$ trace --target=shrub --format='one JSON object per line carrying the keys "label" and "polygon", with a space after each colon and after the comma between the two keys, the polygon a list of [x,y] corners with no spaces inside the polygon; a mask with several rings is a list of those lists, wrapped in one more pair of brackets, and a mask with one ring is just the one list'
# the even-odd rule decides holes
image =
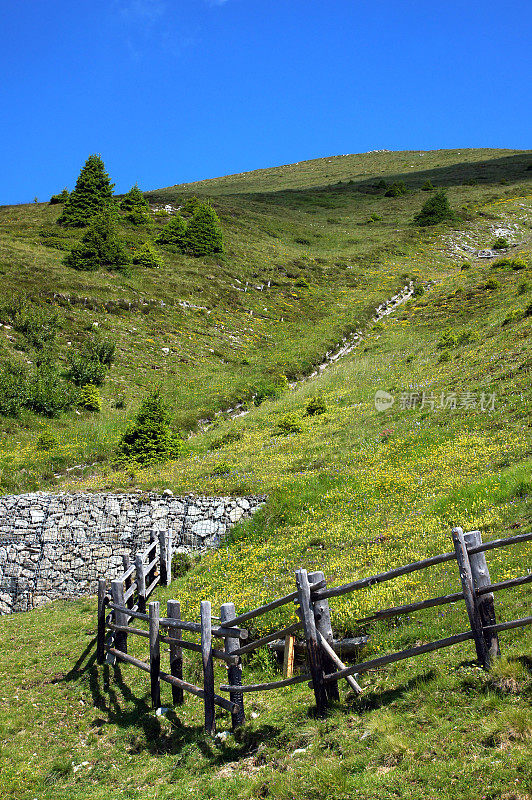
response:
{"label": "shrub", "polygon": [[306,415],[313,416],[320,415],[326,412],[327,408],[324,399],[319,395],[318,395],[310,399],[306,407]]}
{"label": "shrub", "polygon": [[48,431],[44,431],[38,438],[36,444],[36,449],[38,450],[47,452],[53,449],[58,443],[58,441],[54,434]]}
{"label": "shrub", "polygon": [[419,283],[415,283],[413,290],[413,297],[415,298],[419,297],[423,295],[425,291],[423,285]]}
{"label": "shrub", "polygon": [[103,267],[110,270],[127,271],[130,262],[130,258],[123,245],[118,238],[110,210],[105,210],[94,217],[89,228],[81,240],[64,259],[64,264],[74,269],[88,271],[95,271]]}
{"label": "shrub", "polygon": [[165,461],[178,455],[182,445],[170,428],[168,411],[160,395],[159,390],[154,390],[142,403],[133,423],[122,437],[118,445],[117,452],[121,460],[134,461],[144,465]]}
{"label": "shrub", "polygon": [[527,268],[527,263],[523,258],[518,256],[513,258],[506,257],[493,262],[492,267],[493,269],[509,267],[515,271],[519,271]]}
{"label": "shrub", "polygon": [[72,406],[74,398],[72,392],[66,384],[62,381],[58,372],[52,364],[45,362],[31,376],[28,382],[28,394],[25,406],[34,412],[50,417],[55,417]]}
{"label": "shrub", "polygon": [[437,344],[437,349],[446,349],[457,346],[459,342],[457,335],[449,330],[444,332]]}
{"label": "shrub", "polygon": [[186,229],[186,223],[180,215],[175,215],[166,226],[162,229],[157,238],[156,242],[169,250],[175,249],[181,253],[184,249],[184,244]]}
{"label": "shrub", "polygon": [[88,411],[97,412],[101,412],[101,397],[97,386],[90,384],[86,384],[80,388],[77,406]]}
{"label": "shrub", "polygon": [[94,216],[113,204],[113,192],[114,184],[111,183],[100,155],[94,154],[89,156],[83,167],[77,180],[76,185],[66,201],[61,215],[57,222],[62,225],[76,227],[85,227]]}
{"label": "shrub", "polygon": [[525,281],[521,281],[523,282],[520,282],[517,289],[517,293],[518,295],[522,295],[528,292],[530,288],[530,284]]}
{"label": "shrub", "polygon": [[217,463],[213,469],[211,473],[212,476],[221,476],[229,474],[233,468],[228,462],[224,460]]}
{"label": "shrub", "polygon": [[149,210],[149,204],[136,183],[124,196],[120,203],[121,210],[129,212],[136,208],[148,212]]}
{"label": "shrub", "polygon": [[445,363],[450,361],[451,357],[449,350],[445,349],[446,350],[443,350],[439,357],[438,362],[439,363]]}
{"label": "shrub", "polygon": [[431,226],[446,221],[456,220],[457,217],[455,213],[450,207],[448,199],[444,190],[440,190],[430,197],[426,201],[418,214],[414,219],[414,223],[419,226]]}
{"label": "shrub", "polygon": [[125,219],[128,222],[134,225],[151,225],[152,221],[148,212],[140,208],[136,208],[126,214]]}
{"label": "shrub", "polygon": [[72,349],[67,353],[67,360],[68,368],[65,376],[76,385],[80,387],[90,384],[100,387],[104,381],[106,373],[114,361],[115,345],[112,341],[106,340],[97,332],[93,332],[84,342],[80,350],[76,351]]}
{"label": "shrub", "polygon": [[310,284],[308,282],[304,277],[301,277],[296,280],[295,285],[297,287],[305,289],[309,289],[310,288]]}
{"label": "shrub", "polygon": [[465,271],[470,269],[471,267],[472,266],[470,262],[463,262],[460,267],[461,271]]}
{"label": "shrub", "polygon": [[276,434],[285,435],[302,432],[303,428],[301,421],[295,413],[288,413],[278,420],[275,432]]}
{"label": "shrub", "polygon": [[6,361],[0,364],[0,415],[17,417],[27,401],[27,382],[28,378],[25,366],[8,361]]}
{"label": "shrub", "polygon": [[391,184],[386,190],[384,196],[387,197],[395,197],[403,195],[408,191],[405,184],[402,180]]}
{"label": "shrub", "polygon": [[266,382],[260,384],[255,393],[254,400],[254,404],[259,407],[265,399],[278,399],[283,392],[287,390],[289,386],[287,377],[282,373],[270,381]]}
{"label": "shrub", "polygon": [[507,238],[503,237],[499,237],[493,242],[492,247],[492,249],[497,250],[507,249],[510,246],[508,241]]}
{"label": "shrub", "polygon": [[143,268],[148,268],[150,269],[164,267],[164,262],[151,241],[146,241],[140,249],[135,252],[132,258],[133,263]]}
{"label": "shrub", "polygon": [[521,309],[513,308],[508,313],[502,323],[504,325],[510,324],[514,322],[518,321],[523,317],[523,313]]}
{"label": "shrub", "polygon": [[427,179],[422,186],[422,191],[433,191],[434,187],[430,179]]}
{"label": "shrub", "polygon": [[209,205],[205,203],[201,203],[196,210],[186,229],[184,240],[185,250],[189,253],[198,257],[223,252],[223,245],[222,232],[219,219],[214,209]]}
{"label": "shrub", "polygon": [[378,214],[374,213],[370,215],[370,219],[369,217],[370,222],[377,222],[382,220],[382,216]]}
{"label": "shrub", "polygon": [[49,204],[54,205],[52,204],[57,204],[64,203],[68,200],[69,196],[68,188],[67,190],[66,186],[59,194],[53,195],[50,199]]}
{"label": "shrub", "polygon": [[171,567],[171,577],[174,579],[182,577],[190,571],[194,565],[194,562],[190,554],[185,552],[174,552],[172,556]]}
{"label": "shrub", "polygon": [[487,290],[494,290],[498,289],[500,285],[498,281],[494,278],[490,278],[483,287]]}
{"label": "shrub", "polygon": [[532,302],[526,307],[525,312],[525,316],[528,317],[532,316]]}
{"label": "shrub", "polygon": [[15,330],[23,334],[28,344],[40,352],[53,343],[60,325],[60,317],[58,311],[48,306],[43,307],[32,304],[25,295],[17,295],[2,308],[2,318],[9,320]]}
{"label": "shrub", "polygon": [[195,196],[186,199],[181,203],[180,210],[184,213],[193,215],[198,209],[202,204],[200,200]]}

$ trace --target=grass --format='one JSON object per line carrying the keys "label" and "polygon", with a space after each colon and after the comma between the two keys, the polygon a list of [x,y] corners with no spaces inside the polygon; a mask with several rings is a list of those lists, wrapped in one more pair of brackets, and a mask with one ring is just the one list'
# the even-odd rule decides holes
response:
{"label": "grass", "polygon": [[[21,487],[55,485],[64,489],[141,488],[201,494],[266,493],[269,502],[252,520],[234,528],[224,542],[168,588],[157,590],[160,601],[178,596],[185,616],[197,618],[200,600],[234,601],[239,612],[294,588],[294,568],[323,569],[330,586],[451,549],[449,531],[454,524],[480,529],[485,540],[531,530],[530,382],[531,338],[531,193],[525,170],[531,156],[510,151],[440,151],[429,154],[371,154],[325,160],[157,192],[158,200],[173,200],[191,191],[211,194],[222,218],[228,245],[224,260],[206,263],[176,257],[161,275],[107,276],[71,276],[34,239],[48,208],[5,209],[4,220],[20,214],[3,246],[32,256],[43,272],[22,271],[30,295],[46,285],[97,297],[155,297],[167,303],[163,312],[107,315],[76,306],[65,308],[64,339],[95,321],[118,338],[118,358],[105,387],[103,415],[3,421],[2,474]],[[248,699],[248,722],[237,736],[214,742],[203,737],[201,703],[194,699],[160,717],[150,711],[148,679],[132,667],[97,669],[94,663],[95,603],[87,598],[1,619],[0,704],[2,787],[6,800],[102,800],[113,793],[132,798],[336,798],[340,800],[384,798],[519,800],[532,797],[529,766],[532,633],[529,627],[500,634],[503,659],[489,675],[477,668],[471,642],[359,676],[365,692],[357,699],[342,685],[342,699],[325,721],[314,718],[312,691],[304,684]],[[463,605],[431,610],[389,623],[355,623],[374,609],[458,590],[458,578],[452,563],[330,601],[335,634],[370,634],[362,659],[468,629]],[[195,430],[182,458],[154,469],[115,471],[107,456],[150,381],[172,324],[173,346],[190,360],[167,365],[164,386],[177,424]],[[353,352],[325,372],[234,420],[219,415],[204,433],[195,422],[242,396],[277,370],[292,378],[304,376],[345,332],[362,327],[365,333]],[[446,179],[452,206],[462,210],[463,220],[456,227],[419,231],[408,224],[427,196],[420,188],[428,176],[438,189]],[[525,574],[532,550],[529,543],[487,554],[493,581]],[[520,258],[520,269],[475,257],[461,246],[489,247],[495,229],[516,226],[511,258]],[[414,275],[426,290],[378,325],[371,322],[372,308]],[[496,596],[498,620],[529,615],[531,588],[523,587]],[[251,683],[279,673],[279,664],[263,655],[245,661],[245,676]],[[363,187],[379,176],[408,183],[407,195],[387,199]],[[50,458],[61,458],[63,473],[76,459],[97,465],[53,479],[46,476]],[[57,450],[37,455],[33,440],[44,427],[59,434]],[[288,606],[252,629],[257,634],[294,618]],[[229,291],[236,278],[271,285],[269,290]],[[380,388],[396,398],[389,410],[377,412],[373,397]],[[178,296],[212,312],[182,311],[171,304]],[[324,400],[325,413],[309,417],[305,409],[314,396]],[[126,411],[113,408],[110,400],[119,389],[127,394]],[[197,659],[187,659],[189,680],[200,680]],[[289,418],[298,424],[280,436],[279,423]],[[145,658],[147,645],[140,639],[130,649]],[[169,703],[170,689],[163,687],[163,703]],[[303,276],[311,289],[294,285]],[[384,219],[365,224],[373,213]],[[241,337],[242,349],[228,335]]]}

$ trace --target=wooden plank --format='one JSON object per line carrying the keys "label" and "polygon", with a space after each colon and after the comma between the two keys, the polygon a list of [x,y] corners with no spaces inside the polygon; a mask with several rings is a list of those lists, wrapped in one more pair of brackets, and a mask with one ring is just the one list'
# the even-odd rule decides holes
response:
{"label": "wooden plank", "polygon": [[522,534],[506,538],[494,540],[472,547],[469,554],[488,551],[488,550],[524,542],[532,540],[532,532]]}
{"label": "wooden plank", "polygon": [[455,560],[455,553],[445,553],[391,570],[361,579],[336,587],[322,589],[316,592],[315,599],[335,597],[393,579],[419,570],[450,561]]}
{"label": "wooden plank", "polygon": [[[160,635],[159,638],[161,643],[172,645],[177,642],[182,649],[189,650],[195,652],[202,652],[201,645],[190,641],[179,639],[173,639],[169,636]],[[217,658],[228,664],[237,664],[239,660],[238,655],[228,655],[226,652],[216,648],[212,648],[213,658]]]}
{"label": "wooden plank", "polygon": [[[330,610],[328,601],[325,597],[321,599],[314,599],[312,604],[316,628],[318,634],[327,644],[332,645],[333,639],[333,634],[330,616]],[[314,585],[323,584],[323,588],[327,588],[323,571],[316,571],[308,574],[311,592]],[[323,669],[325,673],[332,672],[337,665],[328,653],[327,648],[323,648],[322,659]],[[330,683],[325,686],[328,699],[334,701],[340,701],[339,687],[337,683]],[[357,685],[355,679],[351,679],[355,685]]]}
{"label": "wooden plank", "polygon": [[303,626],[301,622],[297,622],[283,629],[276,631],[250,643],[236,649],[234,654],[241,655],[250,652],[278,638],[301,629]]}
{"label": "wooden plank", "polygon": [[135,564],[129,564],[130,560],[128,555],[122,555],[124,566],[127,560],[128,565],[123,574],[118,578],[125,583],[128,578],[132,576],[135,570]]}
{"label": "wooden plank", "polygon": [[98,600],[97,623],[97,663],[102,665],[105,661],[105,643],[106,621],[106,582],[105,578],[100,578],[98,581]]}
{"label": "wooden plank", "polygon": [[152,532],[150,532],[150,543],[145,551],[141,554],[141,558],[145,561],[147,560],[152,551],[156,546],[156,542],[153,536]]}
{"label": "wooden plank", "polygon": [[124,594],[124,600],[128,608],[133,606],[134,603],[133,596],[137,588],[137,582],[131,583],[127,590]]}
{"label": "wooden plank", "polygon": [[[173,685],[178,686],[186,691],[199,697],[204,699],[204,690],[183,680],[181,680],[165,672],[160,672],[160,679]],[[235,705],[235,704],[228,700],[215,694],[214,697],[214,703],[219,706],[232,713],[234,713],[238,710]]]}
{"label": "wooden plank", "polygon": [[312,677],[310,673],[305,673],[294,676],[288,679],[272,682],[260,684],[252,684],[240,686],[222,685],[220,687],[220,691],[229,692],[239,691],[244,693],[249,692],[255,692],[268,691],[303,682],[309,681]]}
{"label": "wooden plank", "polygon": [[146,599],[149,598],[149,597],[159,583],[159,576],[156,576],[154,580],[152,582],[146,589]]}
{"label": "wooden plank", "polygon": [[146,608],[146,577],[144,569],[144,564],[142,556],[138,554],[135,558],[136,580],[138,591],[138,607],[141,612],[145,612]]}
{"label": "wooden plank", "polygon": [[387,664],[413,657],[429,652],[454,645],[468,640],[473,639],[473,631],[467,631],[444,639],[400,651],[348,667],[333,674],[329,674],[325,676],[325,681],[338,680],[347,676],[377,668]]}
{"label": "wooden plank", "polygon": [[487,667],[491,666],[500,656],[500,648],[497,633],[488,629],[497,623],[494,602],[494,596],[492,592],[487,592],[479,595],[478,590],[488,587],[491,583],[489,571],[484,552],[470,553],[470,548],[481,545],[482,541],[481,533],[477,531],[472,531],[464,534],[464,539],[468,552],[475,594],[475,602],[480,621],[486,651]]}
{"label": "wooden plank", "polygon": [[296,581],[300,614],[306,641],[308,661],[312,678],[318,716],[325,716],[328,705],[324,679],[324,673],[321,655],[321,649],[318,645],[314,616],[311,599],[310,586],[307,571],[299,568],[296,572]]}
{"label": "wooden plank", "polygon": [[488,626],[488,630],[493,632],[497,632],[516,628],[521,627],[532,624],[532,616],[527,617],[507,622],[499,623],[492,626]]}
{"label": "wooden plank", "polygon": [[201,629],[201,639],[203,674],[204,702],[205,713],[204,726],[205,732],[209,735],[214,735],[216,730],[215,725],[214,682],[214,671],[212,651],[211,603],[208,601],[201,601],[200,607]]}
{"label": "wooden plank", "polygon": [[146,621],[150,620],[149,619],[148,615],[140,612],[134,609],[129,609],[124,605],[117,604],[113,602],[109,602],[108,604],[110,608],[116,611],[120,612],[124,612],[127,616]]}
{"label": "wooden plank", "polygon": [[378,611],[371,615],[363,618],[358,618],[353,621],[357,624],[367,623],[366,622],[388,618],[414,612],[418,610],[450,604],[464,599],[463,591],[451,594],[437,597],[413,603],[406,604]]}
{"label": "wooden plank", "polygon": [[[332,664],[342,669],[346,669],[346,665],[342,662],[333,649],[319,631],[317,631],[318,636],[318,640],[328,655]],[[358,695],[363,691],[355,679],[356,676],[348,675],[344,678],[349,685]]]}
{"label": "wooden plank", "polygon": [[244,622],[267,613],[275,609],[291,602],[297,598],[297,592],[293,592],[269,603],[244,613],[227,622],[225,627],[239,626]]}
{"label": "wooden plank", "polygon": [[[170,671],[172,676],[180,680],[183,680],[183,657],[182,646],[179,639],[178,628],[170,627],[168,633],[168,638],[175,641],[170,641]],[[181,617],[180,603],[174,599],[167,602],[167,617],[179,621]],[[176,684],[172,684],[172,698],[174,705],[182,705],[184,701],[183,687]]]}
{"label": "wooden plank", "polygon": [[[155,581],[156,575],[156,568],[159,562],[157,551],[157,539],[154,531],[151,530],[149,535],[151,544],[150,547],[153,547],[153,552],[154,556],[151,562],[147,564],[145,571],[146,576],[146,580],[147,586],[151,584]],[[148,562],[148,557],[146,557],[144,561]],[[147,591],[147,598],[149,594],[149,591]]]}
{"label": "wooden plank", "polygon": [[[245,722],[244,701],[242,692],[232,692],[230,695],[230,700],[237,705],[239,710],[232,714],[232,731],[240,726]],[[237,655],[237,662],[233,664],[228,664],[227,671],[228,684],[238,686],[242,684],[242,666],[240,658]],[[227,621],[233,619],[236,613],[234,603],[228,602],[221,605],[220,620],[222,625],[225,625]],[[239,639],[235,637],[226,637],[224,643],[225,653],[231,657],[235,657],[237,651],[240,643]]]}
{"label": "wooden plank", "polygon": [[131,589],[132,583],[132,572],[135,570],[131,568],[130,559],[128,554],[123,554],[122,557],[124,572],[121,577],[124,587],[124,600],[127,607],[132,607],[134,603],[133,595],[135,591]]}
{"label": "wooden plank", "polygon": [[284,643],[283,666],[283,677],[284,679],[292,677],[294,672],[295,638],[292,634],[286,634]]}
{"label": "wooden plank", "polygon": [[[237,628],[230,626],[225,626],[223,627],[213,628],[211,632],[213,637],[222,638],[228,637],[232,638],[236,637],[242,640],[248,639],[249,633],[246,629]],[[175,627],[192,632],[199,633],[201,632],[201,625],[197,623],[181,620],[183,621],[178,621],[165,618],[161,618],[160,623],[162,627]]]}
{"label": "wooden plank", "polygon": [[124,626],[118,625],[111,623],[107,623],[107,627],[111,630],[117,632],[122,632],[135,635],[146,638],[150,637],[149,631],[144,630],[128,626]]}
{"label": "wooden plank", "polygon": [[160,581],[163,586],[168,586],[171,582],[171,557],[170,552],[171,548],[170,543],[171,531],[159,531],[159,550],[160,572]]}
{"label": "wooden plank", "polygon": [[[363,635],[365,636],[344,639],[340,640],[333,640],[332,647],[337,655],[346,655],[354,653],[361,647],[367,644],[370,635]],[[278,640],[269,644],[268,647],[275,651],[283,651],[286,643],[282,640]],[[304,650],[306,647],[305,642],[294,640],[294,648],[296,652]]]}
{"label": "wooden plank", "polygon": [[453,529],[452,533],[452,537],[456,555],[465,603],[476,648],[477,658],[486,670],[489,666],[489,659],[482,630],[482,625],[477,606],[471,569],[469,558],[462,528],[458,527]]}
{"label": "wooden plank", "polygon": [[524,576],[522,576],[517,578],[499,582],[482,588],[476,591],[477,596],[489,592],[493,592],[522,585],[527,584],[532,582],[532,572]]}
{"label": "wooden plank", "polygon": [[[111,583],[111,592],[114,604],[117,608],[114,615],[116,624],[126,629],[130,617],[119,608],[126,609],[124,598],[124,586],[122,580],[113,580]],[[127,633],[123,631],[116,634],[114,639],[116,648],[122,652],[127,653]]]}
{"label": "wooden plank", "polygon": [[161,704],[160,699],[160,680],[159,676],[160,670],[160,653],[159,630],[159,623],[160,609],[158,601],[149,602],[149,638],[150,660],[150,679],[152,707],[159,708]]}
{"label": "wooden plank", "polygon": [[108,648],[109,653],[117,658],[138,668],[146,672],[150,673],[150,665],[144,662],[113,647]]}

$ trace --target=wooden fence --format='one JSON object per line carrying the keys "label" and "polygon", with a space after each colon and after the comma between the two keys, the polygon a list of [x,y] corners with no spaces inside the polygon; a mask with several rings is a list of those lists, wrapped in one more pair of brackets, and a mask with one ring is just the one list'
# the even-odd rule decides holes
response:
{"label": "wooden fence", "polygon": [[[144,603],[160,578],[154,572],[159,557],[162,583],[170,582],[171,543],[161,537],[158,557],[155,541],[119,579],[112,581],[109,596],[105,578],[98,584],[98,663],[118,659],[150,673],[152,705],[160,707],[160,681],[171,683],[173,703],[182,704],[185,691],[203,698],[206,733],[215,733],[215,706],[231,712],[233,729],[244,722],[244,693],[266,691],[307,681],[314,691],[318,715],[326,714],[329,702],[339,699],[338,681],[344,679],[357,694],[362,691],[356,679],[358,674],[381,666],[473,639],[479,663],[487,670],[500,654],[498,632],[532,624],[532,616],[501,623],[495,617],[494,592],[532,583],[532,573],[492,584],[485,555],[486,551],[532,540],[532,532],[484,543],[478,530],[464,534],[460,527],[451,531],[455,550],[335,587],[327,587],[323,572],[295,571],[296,588],[292,593],[237,616],[233,602],[224,603],[214,624],[209,600],[200,602],[200,622],[181,620],[180,605],[175,599],[167,602],[166,617],[161,617],[159,602],[150,602],[147,614]],[[348,666],[339,658],[345,652],[351,652],[368,638],[334,641],[328,600],[449,561],[457,562],[462,591],[381,610],[354,622],[360,624],[411,613],[420,610],[464,601],[471,629],[455,635]],[[242,684],[242,656],[264,646],[279,647],[279,638],[284,643],[283,679],[259,684]],[[297,606],[298,621],[251,642],[244,624],[292,602]],[[183,649],[202,654],[203,687],[196,686],[183,680]],[[149,639],[149,661],[142,661],[126,653],[128,634]],[[308,671],[295,675],[293,670],[294,650],[298,644],[294,634],[303,633]],[[219,691],[229,695],[229,699],[215,692],[213,659],[221,660],[227,668],[227,683],[220,686]],[[169,645],[169,673],[161,669],[161,643]],[[131,626],[131,620],[147,623],[147,629]],[[184,634],[196,634],[200,642],[183,639]],[[213,646],[213,639],[220,639],[224,646]]]}

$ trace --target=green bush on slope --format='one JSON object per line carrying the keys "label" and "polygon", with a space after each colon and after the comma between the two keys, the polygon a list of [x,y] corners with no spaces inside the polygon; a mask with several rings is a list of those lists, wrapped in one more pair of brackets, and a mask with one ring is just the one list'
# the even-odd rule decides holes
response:
{"label": "green bush on slope", "polygon": [[84,271],[96,271],[101,268],[126,272],[130,262],[130,257],[118,237],[111,212],[106,209],[93,218],[90,226],[80,242],[74,247],[64,260],[65,265],[74,269]]}
{"label": "green bush on slope", "polygon": [[133,423],[120,440],[117,450],[119,460],[136,462],[145,465],[165,461],[178,455],[181,449],[180,442],[170,427],[168,411],[161,397],[159,390],[154,390],[142,403],[138,413]]}

